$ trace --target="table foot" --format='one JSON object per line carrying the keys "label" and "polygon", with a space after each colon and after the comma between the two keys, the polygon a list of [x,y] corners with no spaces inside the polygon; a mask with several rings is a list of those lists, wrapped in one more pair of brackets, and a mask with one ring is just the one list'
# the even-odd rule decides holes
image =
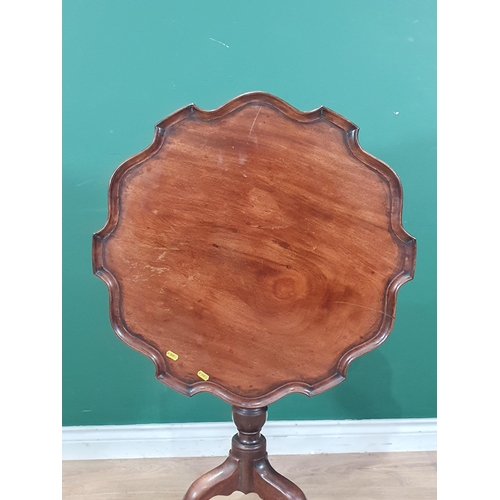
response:
{"label": "table foot", "polygon": [[223,495],[228,496],[238,489],[239,464],[234,458],[228,457],[224,463],[200,477],[191,485],[182,500],[208,500],[217,495]]}
{"label": "table foot", "polygon": [[301,489],[294,483],[287,478],[277,472],[271,465],[267,459],[254,464],[254,471],[253,491],[259,495],[264,500],[307,500]]}

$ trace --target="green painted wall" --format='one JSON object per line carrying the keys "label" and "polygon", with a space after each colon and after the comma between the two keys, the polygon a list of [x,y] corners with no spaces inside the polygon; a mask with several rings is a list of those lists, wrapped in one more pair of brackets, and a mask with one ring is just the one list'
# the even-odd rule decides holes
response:
{"label": "green painted wall", "polygon": [[326,105],[359,125],[361,147],[391,165],[402,180],[405,195],[403,220],[406,229],[418,239],[416,278],[400,290],[395,328],[384,345],[350,364],[346,382],[314,398],[293,394],[271,405],[269,419],[350,419],[436,417],[436,0],[266,1],[64,0],[63,7],[63,425],[87,425],[231,420],[229,405],[206,393],[188,399],[155,380],[152,361],[126,346],[114,335],[108,320],[108,297],[105,285],[91,273],[91,235],[105,224],[107,213],[107,183],[114,169],[125,159],[148,146],[153,137],[153,125],[179,108],[192,102],[209,110],[246,91],[259,90],[273,93],[303,111]]}

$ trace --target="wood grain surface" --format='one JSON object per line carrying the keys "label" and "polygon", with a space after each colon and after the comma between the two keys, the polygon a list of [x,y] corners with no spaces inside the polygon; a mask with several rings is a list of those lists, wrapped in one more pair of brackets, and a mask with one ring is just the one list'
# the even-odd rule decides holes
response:
{"label": "wood grain surface", "polygon": [[189,105],[157,125],[155,140],[148,149],[123,164],[115,173],[110,185],[109,221],[94,237],[94,270],[110,287],[112,327],[123,340],[155,361],[158,379],[188,396],[205,389],[240,407],[260,407],[292,391],[314,395],[342,381],[349,361],[379,345],[388,335],[394,321],[397,289],[412,277],[415,263],[415,241],[401,226],[402,195],[400,183],[392,169],[361,150],[357,141],[357,127],[325,107],[303,114],[272,95],[259,93],[245,95],[210,113]]}
{"label": "wood grain surface", "polygon": [[[331,455],[279,456],[271,458],[271,463],[300,485],[309,500],[436,500],[436,452],[421,452],[411,453],[401,452],[397,453],[335,454]],[[220,463],[220,457],[204,458],[103,460],[62,462],[62,499],[67,500],[121,500],[125,498],[132,500],[180,500],[191,482],[202,473]],[[255,493],[246,495],[236,492],[229,496],[216,496],[213,500],[259,500]]]}

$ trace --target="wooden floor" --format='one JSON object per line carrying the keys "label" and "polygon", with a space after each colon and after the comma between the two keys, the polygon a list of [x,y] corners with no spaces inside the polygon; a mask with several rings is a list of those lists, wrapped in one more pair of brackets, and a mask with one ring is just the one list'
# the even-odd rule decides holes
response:
{"label": "wooden floor", "polygon": [[[270,457],[273,467],[293,481],[303,490],[308,500],[436,500],[436,452],[416,452],[412,453],[382,453],[282,456]],[[63,461],[62,500],[123,500],[181,500],[187,488],[198,476],[221,463],[222,457],[204,458],[102,460],[90,461]],[[217,496],[213,499],[250,500],[259,500],[256,494],[244,495],[238,492],[228,497]]]}

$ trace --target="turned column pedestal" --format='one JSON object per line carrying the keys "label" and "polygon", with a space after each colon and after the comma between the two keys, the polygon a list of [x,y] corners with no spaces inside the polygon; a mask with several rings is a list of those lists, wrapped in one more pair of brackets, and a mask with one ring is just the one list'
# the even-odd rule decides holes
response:
{"label": "turned column pedestal", "polygon": [[233,420],[239,432],[232,437],[232,446],[228,457],[221,465],[205,474],[195,481],[188,490],[183,500],[208,500],[217,495],[229,495],[236,491],[240,491],[244,493],[257,493],[262,499],[283,500],[306,500],[304,493],[292,482],[274,470],[267,458],[266,439],[260,432],[266,420],[267,407],[252,409],[233,407]]}

